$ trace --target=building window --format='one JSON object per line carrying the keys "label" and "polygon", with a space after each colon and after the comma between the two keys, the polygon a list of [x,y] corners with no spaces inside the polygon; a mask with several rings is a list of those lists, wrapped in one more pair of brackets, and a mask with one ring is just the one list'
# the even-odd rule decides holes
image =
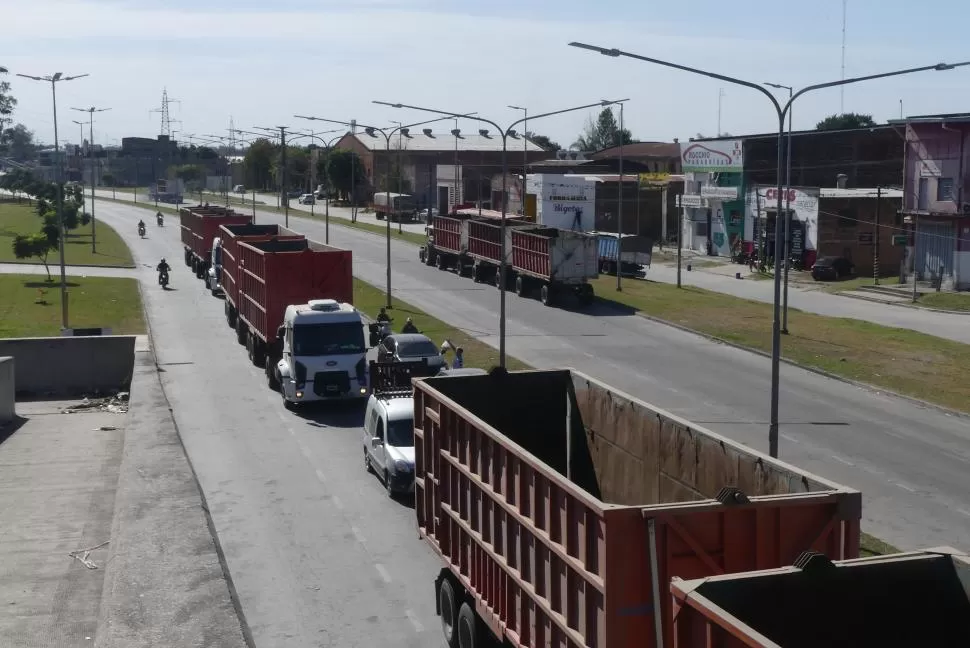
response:
{"label": "building window", "polygon": [[838,228],[842,229],[855,228],[858,224],[858,220],[855,208],[838,209]]}
{"label": "building window", "polygon": [[953,201],[953,187],[954,183],[953,178],[939,178],[937,182],[937,201]]}

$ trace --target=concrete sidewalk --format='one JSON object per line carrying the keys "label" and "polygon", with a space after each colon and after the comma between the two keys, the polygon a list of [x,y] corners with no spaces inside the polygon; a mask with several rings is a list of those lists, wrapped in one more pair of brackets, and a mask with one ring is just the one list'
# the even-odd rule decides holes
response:
{"label": "concrete sidewalk", "polygon": [[[103,544],[111,539],[111,525],[128,415],[95,411],[73,414],[61,413],[72,401],[18,402],[19,419],[0,434],[0,470],[0,602],[0,644],[9,645],[92,646],[97,630],[105,567],[111,547]],[[68,554],[90,548],[88,566]]]}

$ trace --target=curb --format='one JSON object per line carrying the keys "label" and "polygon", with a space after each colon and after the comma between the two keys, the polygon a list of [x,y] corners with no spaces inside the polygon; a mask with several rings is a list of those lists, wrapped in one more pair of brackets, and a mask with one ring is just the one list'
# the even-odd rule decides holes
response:
{"label": "curb", "polygon": [[[970,419],[970,413],[960,411],[866,383],[843,377],[825,370],[803,364],[781,357],[780,362],[796,368],[804,370],[863,389],[870,392],[882,394],[906,400],[920,406],[941,411],[952,416]],[[637,312],[637,316],[707,339],[711,341],[755,354],[770,359],[771,354],[755,348],[733,342],[654,316]],[[600,298],[596,298],[602,303],[605,301]]]}
{"label": "curb", "polygon": [[908,303],[891,302],[882,300],[875,298],[865,297],[857,295],[849,295],[843,292],[837,292],[835,295],[852,299],[882,304],[882,305],[897,306],[914,310],[919,310],[929,312],[966,316],[970,316],[970,311],[960,311],[940,309],[922,306],[913,305]]}
{"label": "curb", "polygon": [[[135,264],[129,265],[115,265],[93,264],[87,264],[78,263],[74,264],[65,264],[65,269],[69,270],[73,268],[91,268],[114,269],[125,270],[138,268]],[[31,266],[44,265],[26,261],[21,261],[6,261],[0,262],[0,265],[14,265]]]}

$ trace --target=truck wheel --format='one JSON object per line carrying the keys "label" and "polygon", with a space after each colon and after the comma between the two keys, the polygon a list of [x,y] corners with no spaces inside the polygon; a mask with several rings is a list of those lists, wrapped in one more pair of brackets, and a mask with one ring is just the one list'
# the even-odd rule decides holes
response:
{"label": "truck wheel", "polygon": [[526,287],[525,282],[522,276],[518,276],[520,277],[516,277],[515,284],[515,290],[516,294],[520,296],[524,296],[526,292]]}
{"label": "truck wheel", "polygon": [[457,625],[458,644],[459,648],[475,648],[482,643],[482,635],[479,618],[467,602],[462,604],[458,614]]}
{"label": "truck wheel", "polygon": [[184,249],[184,260],[186,265],[189,266],[191,263],[191,254],[188,248]]}
{"label": "truck wheel", "polygon": [[395,494],[393,490],[389,474],[385,469],[384,474],[384,484],[386,492],[388,498],[393,499],[395,498]]}
{"label": "truck wheel", "polygon": [[285,410],[291,411],[295,409],[295,403],[287,400],[285,394],[282,384],[280,386],[280,392],[282,399],[283,405]]}
{"label": "truck wheel", "polygon": [[457,598],[452,581],[448,578],[444,578],[441,582],[438,593],[438,605],[440,613],[443,634],[446,644],[451,648],[458,648],[457,617]]}
{"label": "truck wheel", "polygon": [[444,255],[438,254],[436,260],[436,265],[439,270],[447,270],[447,263]]}
{"label": "truck wheel", "polygon": [[252,335],[252,362],[254,366],[261,368],[265,367],[266,359],[266,354],[261,340]]}
{"label": "truck wheel", "polygon": [[594,301],[594,294],[593,287],[588,284],[583,284],[578,291],[578,296],[580,303],[584,306],[589,306]]}
{"label": "truck wheel", "polygon": [[275,364],[267,360],[265,370],[269,390],[276,391],[280,389],[280,383]]}
{"label": "truck wheel", "polygon": [[198,276],[197,264],[197,259],[193,256],[190,260],[190,267],[193,273],[197,276]]}
{"label": "truck wheel", "polygon": [[549,284],[543,284],[540,291],[540,298],[542,303],[547,306],[552,306],[554,302],[554,292],[553,287]]}
{"label": "truck wheel", "polygon": [[[247,344],[247,333],[244,322],[240,319],[239,319],[237,314],[236,318],[236,332],[237,342],[242,345]],[[247,352],[248,350],[248,344],[247,346]]]}
{"label": "truck wheel", "polygon": [[493,282],[496,288],[502,288],[501,275],[501,269],[497,268],[494,274],[493,278]]}
{"label": "truck wheel", "polygon": [[363,451],[365,472],[369,474],[373,474],[373,468],[369,459],[368,454],[366,446]]}

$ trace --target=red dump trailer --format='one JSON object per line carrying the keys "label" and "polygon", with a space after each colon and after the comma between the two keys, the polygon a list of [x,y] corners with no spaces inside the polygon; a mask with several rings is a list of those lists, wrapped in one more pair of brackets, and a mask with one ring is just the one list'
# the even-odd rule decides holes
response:
{"label": "red dump trailer", "polygon": [[238,243],[238,291],[236,331],[238,340],[246,346],[250,360],[257,366],[266,368],[268,377],[282,351],[276,334],[288,306],[304,304],[316,299],[330,299],[353,304],[352,252],[325,245],[305,238],[296,240],[245,241]]}
{"label": "red dump trailer", "polygon": [[428,230],[429,236],[427,244],[423,249],[422,261],[429,265],[436,265],[440,269],[447,269],[454,266],[464,254],[467,249],[468,239],[467,221],[469,217],[461,214],[449,214],[432,217],[432,225]]}
{"label": "red dump trailer", "polygon": [[791,567],[691,580],[674,579],[670,588],[673,595],[673,646],[680,648],[797,648],[883,646],[970,646],[970,556],[948,546],[915,552],[833,562],[821,554],[806,554]]}
{"label": "red dump trailer", "polygon": [[274,240],[302,240],[307,238],[302,234],[279,225],[269,224],[245,224],[243,225],[220,225],[217,237],[213,240],[212,265],[218,279],[218,285],[209,287],[215,293],[221,290],[225,298],[224,308],[228,325],[235,329],[238,309],[238,273],[239,243]]}
{"label": "red dump trailer", "polygon": [[[502,261],[502,220],[491,217],[474,217],[467,222],[468,235],[467,256],[471,263],[471,273],[476,281],[493,281],[497,286],[500,279],[499,269]],[[505,258],[507,272],[511,265],[513,248],[511,238],[513,230],[525,230],[536,227],[535,223],[524,219],[506,217]]]}
{"label": "red dump trailer", "polygon": [[538,285],[540,300],[547,305],[553,305],[564,293],[573,292],[583,304],[591,303],[594,296],[593,287],[587,282],[598,277],[599,255],[597,237],[586,233],[554,228],[537,227],[513,230],[511,235],[512,247],[512,267],[517,295],[525,295]]}
{"label": "red dump trailer", "polygon": [[181,238],[184,248],[184,259],[187,266],[191,267],[197,278],[205,278],[210,266],[213,240],[217,235],[219,227],[224,224],[230,225],[251,224],[252,216],[235,212],[229,208],[212,206],[181,208],[179,214],[180,218]]}
{"label": "red dump trailer", "polygon": [[414,380],[415,504],[418,532],[445,563],[435,580],[438,609],[449,646],[456,633],[493,634],[518,647],[593,648],[638,648],[672,645],[670,584],[672,577],[691,578],[791,565],[804,550],[815,550],[840,559],[858,557],[862,494],[771,458],[571,370],[508,372],[497,370],[485,375]]}

